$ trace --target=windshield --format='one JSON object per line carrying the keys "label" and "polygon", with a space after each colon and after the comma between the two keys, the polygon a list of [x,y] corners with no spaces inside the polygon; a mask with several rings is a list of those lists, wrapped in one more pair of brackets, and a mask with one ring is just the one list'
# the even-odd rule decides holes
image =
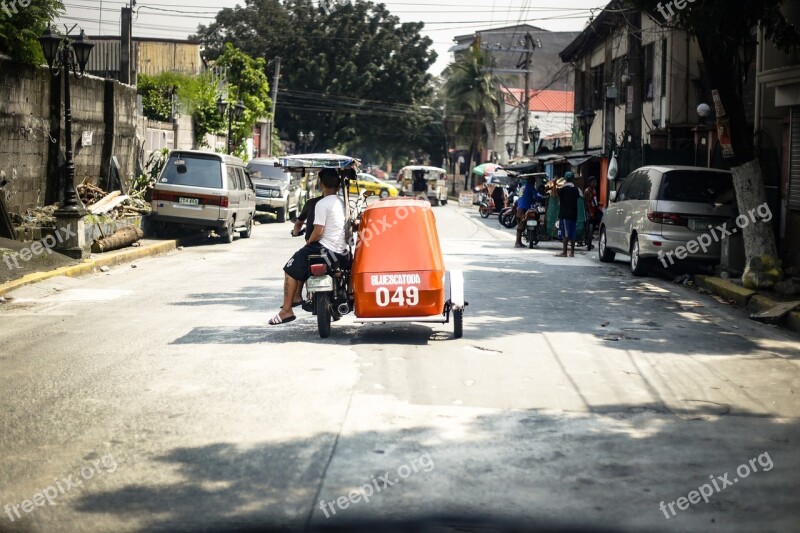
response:
{"label": "windshield", "polygon": [[282,168],[267,164],[249,163],[247,167],[251,174],[251,177],[255,179],[266,179],[287,182],[289,181],[289,177]]}
{"label": "windshield", "polygon": [[733,190],[732,176],[726,173],[677,170],[664,173],[659,200],[672,201],[716,204],[730,201]]}
{"label": "windshield", "polygon": [[161,175],[159,182],[164,184],[192,186],[206,188],[221,188],[222,184],[221,161],[217,157],[192,154],[173,154],[167,162]]}

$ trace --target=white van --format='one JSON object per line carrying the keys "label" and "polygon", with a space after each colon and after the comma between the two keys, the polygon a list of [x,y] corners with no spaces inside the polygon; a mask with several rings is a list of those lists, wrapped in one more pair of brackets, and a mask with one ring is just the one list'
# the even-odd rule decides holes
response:
{"label": "white van", "polygon": [[155,185],[151,201],[152,209],[151,219],[155,222],[170,225],[177,225],[217,231],[225,242],[232,242],[236,231],[243,239],[251,236],[256,203],[254,187],[243,161],[233,156],[197,151],[175,150],[170,153]]}

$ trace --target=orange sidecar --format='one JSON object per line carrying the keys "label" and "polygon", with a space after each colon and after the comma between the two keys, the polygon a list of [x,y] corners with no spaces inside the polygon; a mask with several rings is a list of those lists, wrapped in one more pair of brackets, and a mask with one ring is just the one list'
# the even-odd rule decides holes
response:
{"label": "orange sidecar", "polygon": [[456,338],[462,336],[464,303],[463,277],[460,271],[446,272],[433,212],[429,202],[413,199],[387,198],[370,204],[361,215],[351,274],[356,322],[430,322],[447,323],[452,311]]}

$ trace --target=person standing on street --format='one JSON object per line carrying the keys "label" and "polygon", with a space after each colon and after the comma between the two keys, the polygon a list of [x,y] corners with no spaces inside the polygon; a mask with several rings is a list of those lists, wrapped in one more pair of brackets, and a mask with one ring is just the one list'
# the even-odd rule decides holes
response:
{"label": "person standing on street", "polygon": [[597,177],[590,177],[588,185],[584,192],[584,204],[586,208],[586,232],[585,241],[587,246],[587,250],[591,250],[595,247],[592,244],[594,231],[599,224],[602,217],[602,213],[599,206],[597,190]]}
{"label": "person standing on street", "polygon": [[571,171],[567,171],[564,177],[566,183],[562,188],[558,190],[559,202],[559,222],[563,239],[563,249],[562,253],[556,255],[559,257],[568,257],[568,245],[571,246],[569,257],[574,257],[575,245],[577,237],[577,225],[579,200],[581,196],[579,190],[574,184],[574,175]]}

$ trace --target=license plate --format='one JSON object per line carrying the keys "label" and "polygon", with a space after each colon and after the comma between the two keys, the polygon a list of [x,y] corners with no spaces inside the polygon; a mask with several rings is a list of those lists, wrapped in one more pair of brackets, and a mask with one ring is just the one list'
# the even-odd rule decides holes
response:
{"label": "license plate", "polygon": [[528,221],[527,222],[527,227],[534,227],[538,226],[538,221],[534,220],[530,220]]}
{"label": "license plate", "polygon": [[198,206],[199,204],[199,199],[195,198],[179,197],[178,202],[179,204],[183,205]]}
{"label": "license plate", "polygon": [[333,282],[331,276],[312,276],[307,280],[306,285],[308,291],[310,292],[329,291],[333,289]]}
{"label": "license plate", "polygon": [[718,221],[715,219],[689,219],[688,224],[689,229],[693,231],[706,231],[709,229],[708,226],[715,226]]}

